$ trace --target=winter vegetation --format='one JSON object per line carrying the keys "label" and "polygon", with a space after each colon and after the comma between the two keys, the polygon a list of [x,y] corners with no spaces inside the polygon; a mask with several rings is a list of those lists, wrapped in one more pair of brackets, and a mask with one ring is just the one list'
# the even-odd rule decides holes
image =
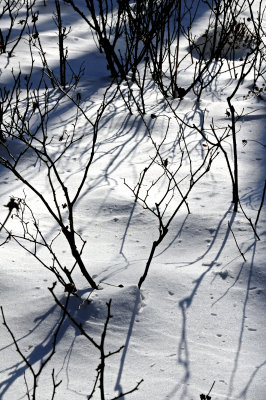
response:
{"label": "winter vegetation", "polygon": [[135,0],[1,0],[0,5],[0,271],[1,341],[0,398],[4,400],[152,399],[157,400],[266,400],[266,342],[265,197],[266,5],[263,0]]}

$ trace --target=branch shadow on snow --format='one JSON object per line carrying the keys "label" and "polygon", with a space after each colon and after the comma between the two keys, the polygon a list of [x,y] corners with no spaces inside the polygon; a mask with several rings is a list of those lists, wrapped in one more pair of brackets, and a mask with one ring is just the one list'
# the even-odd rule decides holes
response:
{"label": "branch shadow on snow", "polygon": [[265,295],[266,281],[266,275],[263,269],[264,265],[260,265],[256,260],[256,250],[259,243],[254,234],[254,241],[245,252],[251,252],[251,260],[248,264],[244,262],[239,274],[244,275],[243,279],[244,283],[243,285],[244,293],[244,299],[242,308],[242,312],[239,330],[237,347],[230,377],[227,395],[227,400],[229,400],[236,391],[239,392],[238,397],[244,400],[246,400],[250,398],[249,390],[252,389],[252,385],[256,376],[259,372],[266,364],[266,359],[258,365],[253,366],[253,371],[251,374],[244,387],[240,388],[235,383],[236,378],[239,367],[241,367],[240,360],[245,337],[248,330],[258,330],[246,325],[247,321],[248,308],[250,299],[252,293],[252,289],[256,288],[256,283],[260,289],[255,292],[258,309],[262,309],[262,313],[258,312],[258,315],[265,315],[265,305],[266,299]]}
{"label": "branch shadow on snow", "polygon": [[[229,234],[227,229],[224,241],[217,255],[208,268],[194,283],[194,287],[190,295],[181,300],[179,304],[179,308],[182,316],[182,334],[178,349],[178,355],[179,363],[184,367],[184,376],[183,381],[186,382],[190,379],[190,370],[189,349],[187,341],[187,312],[193,301],[196,293],[205,276],[211,269],[223,250]],[[253,274],[254,261],[256,245],[254,243],[254,254],[250,269],[247,287],[245,302],[243,308],[243,316],[240,329],[238,346],[230,381],[229,394],[233,391],[236,372],[238,367],[242,344],[244,331],[244,318],[245,312],[248,302],[248,292]],[[114,146],[113,150],[115,153],[106,168],[103,175],[99,181],[92,183],[90,190],[100,184],[108,183],[110,174],[120,166],[121,162],[119,159],[126,145],[122,145]],[[120,367],[115,388],[122,392],[121,379],[127,352],[134,324],[138,302],[137,298],[127,333],[126,345],[121,358]],[[49,354],[51,346],[51,337],[55,329],[52,329],[40,345],[33,349],[29,356],[32,363],[38,362]],[[97,52],[91,52],[86,57],[86,61],[89,65],[89,69],[85,69],[85,74],[80,83],[86,83],[90,79],[94,79],[94,73],[100,59]],[[16,366],[16,371],[10,373],[11,377],[0,384],[4,388],[1,394],[5,393],[18,377],[23,376],[24,370],[20,362]],[[249,388],[258,371],[255,369],[242,392],[246,399]],[[134,206],[130,215],[121,246],[121,255],[123,251],[123,247],[126,237],[129,225],[134,211]],[[92,84],[92,95],[99,87],[99,82],[106,84],[107,76],[104,79],[96,81]],[[59,342],[71,324],[65,321],[58,338]],[[213,241],[207,251],[197,259],[197,261],[205,257],[213,245],[218,233],[219,227],[218,227]],[[134,148],[129,150],[125,155],[123,160],[137,149],[138,143]],[[74,62],[78,65],[84,60],[84,56],[76,58]],[[59,65],[52,68],[56,76],[58,76],[59,70]],[[136,127],[135,134],[127,140],[126,144],[130,144],[137,131]],[[105,59],[101,55],[101,62],[104,69]],[[44,321],[48,317],[44,314],[41,320]],[[186,393],[186,389],[184,389],[181,399]],[[258,367],[261,368],[265,365],[265,362]],[[95,63],[91,63],[91,59],[95,60]],[[88,189],[84,195],[84,197],[87,193]],[[51,309],[51,313],[55,312]]]}
{"label": "branch shadow on snow", "polygon": [[[238,339],[238,343],[235,357],[229,383],[227,398],[229,400],[234,390],[234,383],[239,364],[241,351],[242,347],[245,328],[245,320],[246,316],[250,290],[252,278],[254,267],[254,261],[256,249],[256,237],[254,243],[250,246],[252,249],[252,260],[250,264],[247,280],[247,283],[245,296],[242,311],[242,315]],[[251,380],[244,390],[246,393],[251,383]]]}
{"label": "branch shadow on snow", "polygon": [[[122,384],[122,380],[123,370],[125,365],[127,352],[129,347],[130,341],[132,334],[135,321],[135,319],[139,310],[139,308],[141,301],[141,292],[138,290],[136,293],[136,297],[135,301],[134,306],[129,324],[128,330],[124,347],[122,353],[119,370],[118,373],[117,378],[114,389],[116,392],[117,390],[119,394],[124,392],[123,389]],[[125,400],[125,398],[123,395],[120,399]]]}
{"label": "branch shadow on snow", "polygon": [[[228,226],[223,239],[223,240],[213,260],[208,264],[208,268],[193,282],[194,286],[190,294],[181,300],[180,300],[178,305],[182,320],[182,325],[180,339],[177,352],[178,356],[178,363],[182,366],[184,371],[182,380],[168,393],[167,398],[172,398],[176,395],[177,391],[181,390],[180,399],[181,400],[185,398],[187,394],[187,385],[189,381],[191,373],[190,372],[190,358],[189,347],[187,338],[188,334],[187,327],[187,313],[193,302],[199,288],[204,279],[213,268],[215,266],[225,247],[230,233],[230,229]],[[205,257],[214,245],[218,237],[219,232],[226,218],[230,215],[230,225],[232,224],[235,218],[235,213],[231,212],[232,207],[231,205],[222,218],[215,232],[215,234],[209,247],[199,258],[191,262],[187,263],[188,266],[193,264],[205,258]]]}
{"label": "branch shadow on snow", "polygon": [[[237,348],[231,372],[227,396],[227,400],[238,391],[238,397],[244,400],[250,399],[251,391],[255,395],[254,381],[258,373],[266,365],[266,360],[262,361],[259,365],[254,365],[253,370],[244,387],[240,388],[236,385],[237,372],[241,366],[240,360],[243,350],[244,340],[248,330],[253,330],[252,326],[247,328],[246,321],[250,301],[255,302],[258,308],[258,317],[261,321],[261,315],[265,315],[265,310],[266,298],[265,294],[266,286],[266,276],[264,268],[264,264],[261,259],[256,259],[257,247],[261,246],[265,238],[266,233],[263,229],[265,222],[265,200],[262,208],[262,212],[256,226],[257,235],[261,238],[260,242],[254,233],[251,245],[246,245],[244,252],[247,262],[243,263],[239,273],[242,278],[244,299],[242,309],[241,322],[240,320]],[[258,172],[254,187],[249,187],[249,191],[245,191],[245,193],[241,193],[241,204],[248,215],[252,210],[255,211],[259,210],[265,179],[264,171],[262,166],[266,164],[266,155],[265,148],[262,144],[266,145],[263,124],[260,125],[260,133],[257,137],[258,141],[252,144],[252,137],[246,137],[247,141],[247,145],[251,144],[251,147],[246,149],[246,153],[251,152],[257,158],[253,161],[258,165],[257,170]],[[250,116],[244,117],[245,121],[252,119],[259,119],[264,117],[260,113],[259,116]],[[258,288],[254,294],[253,290],[254,288]],[[251,220],[254,223],[255,218]]]}
{"label": "branch shadow on snow", "polygon": [[[38,371],[38,366],[48,358],[53,349],[54,335],[58,325],[62,319],[63,315],[63,311],[58,311],[58,305],[53,305],[33,320],[35,326],[25,335],[15,340],[22,351],[26,356],[29,363],[33,368],[35,372]],[[108,328],[112,333],[118,329],[117,333],[122,339],[121,327],[126,334],[126,338],[122,353],[114,390],[123,393],[122,378],[131,337],[133,330],[136,316],[141,306],[141,291],[135,286],[130,286],[122,289],[118,289],[118,293],[111,291],[116,297],[112,306],[112,314],[113,316],[111,324]],[[67,310],[71,315],[88,333],[96,342],[100,343],[102,332],[106,319],[107,314],[105,298],[109,295],[102,292],[96,293],[91,297],[93,290],[89,289],[77,291],[78,296],[71,296],[69,301]],[[81,337],[81,332],[66,316],[58,334],[56,344],[56,353],[54,357],[59,353],[61,369],[57,359],[55,362],[58,367],[56,371],[56,377],[60,377],[60,374],[65,372],[66,376],[61,377],[66,384],[68,391],[80,395],[80,390],[76,391],[75,387],[71,387],[72,383],[69,372],[71,368],[71,359],[76,339]],[[21,380],[29,369],[22,359],[7,369],[3,369],[1,373],[8,373],[8,378],[4,379],[0,384],[0,398],[4,397],[19,378]],[[91,369],[88,369],[88,379],[89,383],[86,395],[90,393],[94,384],[93,379],[95,378],[93,372],[99,364],[100,353],[95,355],[93,344],[85,345],[89,348],[87,354],[82,353],[85,361],[87,355],[90,361]],[[42,375],[49,374],[54,364],[53,358],[48,362]],[[30,345],[36,341],[32,335],[35,333],[43,337],[42,341],[36,345]],[[29,372],[27,374],[29,389],[31,390],[31,380]],[[108,353],[107,346],[113,346],[109,339],[105,348],[106,355]],[[60,296],[60,303],[65,304],[66,296]],[[0,349],[0,352],[15,344],[11,343],[4,348]],[[23,397],[24,388],[21,393],[17,393],[19,399]],[[41,335],[38,331],[43,332],[44,329],[45,334]],[[64,356],[61,360],[62,347]],[[22,348],[28,346],[28,351]],[[13,332],[16,338],[16,331]],[[120,294],[120,290],[125,293]],[[127,387],[126,390],[131,389]]]}
{"label": "branch shadow on snow", "polygon": [[[53,348],[54,335],[58,325],[63,317],[63,312],[56,313],[58,309],[57,305],[53,305],[39,316],[34,319],[35,326],[25,335],[17,339],[16,340],[20,348],[35,371],[37,371],[39,366],[50,354]],[[28,371],[28,366],[21,360],[6,370],[2,370],[1,372],[8,371],[9,377],[1,381],[0,386],[0,397],[2,398],[8,391],[11,386],[19,379],[23,377],[26,371]],[[81,298],[73,297],[69,303],[68,311],[76,318],[77,317],[81,322],[85,322],[89,319],[98,317],[96,308],[91,303],[89,306],[89,312],[79,310],[82,302]],[[28,346],[29,349],[34,348],[28,352],[22,350],[22,344],[24,340],[29,340],[31,335],[38,330],[46,327],[47,325],[51,326],[40,343],[38,345]],[[60,343],[70,329],[74,330],[74,339],[81,334],[79,331],[66,316],[57,337],[56,346],[59,346]],[[87,289],[78,292],[80,297],[89,291]],[[56,315],[57,322],[51,324],[51,317],[53,320]],[[64,304],[66,296],[64,296],[59,300]],[[10,346],[15,346],[12,342],[11,344],[0,350],[1,351]],[[29,383],[31,389],[31,380],[30,378]],[[16,332],[14,331],[14,334],[16,338]],[[70,347],[73,347],[73,341],[72,343]],[[37,337],[41,337],[39,333]],[[21,393],[21,397],[23,397],[23,393]]]}

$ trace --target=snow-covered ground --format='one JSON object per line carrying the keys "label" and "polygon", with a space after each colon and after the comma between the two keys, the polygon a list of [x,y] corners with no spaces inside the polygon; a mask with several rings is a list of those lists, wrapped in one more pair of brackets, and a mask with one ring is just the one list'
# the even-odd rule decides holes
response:
{"label": "snow-covered ground", "polygon": [[[137,390],[123,397],[132,400],[199,399],[201,393],[207,394],[215,382],[210,394],[213,400],[264,400],[266,396],[266,332],[265,205],[262,209],[256,229],[260,240],[256,237],[248,220],[241,210],[233,213],[231,180],[222,151],[214,160],[209,171],[193,188],[187,200],[190,211],[183,205],[170,225],[168,233],[157,249],[146,280],[139,290],[138,281],[144,270],[154,240],[158,239],[158,221],[152,213],[137,202],[129,188],[136,185],[144,168],[150,163],[155,151],[152,141],[160,145],[169,123],[169,131],[162,149],[163,157],[168,160],[169,171],[174,171],[180,161],[180,150],[177,143],[179,125],[170,108],[191,125],[197,124],[204,113],[207,127],[213,119],[215,126],[225,127],[230,124],[227,99],[235,86],[229,72],[219,75],[205,91],[198,103],[192,91],[182,100],[169,98],[170,107],[154,85],[149,85],[146,95],[146,113],[142,118],[136,110],[131,116],[120,96],[116,96],[107,108],[100,123],[94,158],[86,182],[74,211],[77,232],[86,242],[82,255],[88,271],[101,289],[93,291],[76,266],[73,276],[77,287],[77,296],[70,296],[69,311],[99,344],[107,314],[107,302],[111,299],[111,318],[106,335],[106,352],[114,352],[123,346],[122,350],[106,359],[105,382],[105,399],[111,399],[134,388],[143,379]],[[6,320],[22,352],[35,371],[51,352],[55,330],[62,314],[49,290],[56,278],[12,239],[0,247],[0,301]],[[248,93],[253,77],[252,72],[240,87],[232,101],[237,112],[244,115],[237,122],[237,135],[239,174],[239,196],[246,215],[255,223],[261,201],[265,178],[265,136],[265,100]],[[38,385],[36,400],[52,399],[52,370],[57,382],[63,380],[56,390],[56,399],[72,400],[86,399],[92,391],[99,363],[99,352],[66,317],[57,337],[56,352],[41,374]],[[72,12],[69,5],[63,5],[63,19],[73,28],[67,40],[70,62],[74,69],[84,61],[84,73],[76,90],[81,96],[81,106],[92,120],[110,82],[104,56],[98,52],[85,23]],[[25,379],[32,388],[32,375],[18,353],[6,326],[0,325],[0,399],[15,400],[27,398]],[[8,212],[7,204],[11,196],[26,199],[48,240],[54,239],[60,230],[39,199],[9,171],[0,166],[0,222],[4,221]],[[72,145],[60,161],[59,172],[67,187],[75,193],[90,155],[91,127],[80,114],[75,132],[83,138]],[[71,132],[77,109],[69,99],[64,97],[50,119],[49,134],[55,138],[49,146],[53,156],[64,148],[59,139],[64,131]],[[45,7],[38,1],[40,34],[51,69],[58,73],[58,52],[56,28],[52,19],[53,1]],[[9,60],[5,54],[0,54],[1,88],[11,85],[10,72],[20,64],[23,74],[29,73],[30,58],[24,38]],[[28,153],[20,167],[21,173],[52,203],[52,196],[46,170],[39,165],[33,153]],[[184,132],[194,169],[206,154],[208,146],[200,134],[187,127]],[[70,249],[60,235],[54,242],[54,250],[64,266],[73,267]],[[180,186],[185,191],[190,183],[185,178],[191,161],[186,154],[177,180],[184,179]],[[20,232],[15,210],[4,226],[13,233]],[[147,201],[154,207],[165,187],[163,183],[152,192]],[[180,85],[187,87],[193,78],[192,70],[188,69],[180,74]],[[208,22],[208,15],[203,12],[195,23],[197,35]],[[64,304],[67,295],[59,283],[54,292]],[[227,137],[226,149],[232,163],[232,138]],[[37,56],[33,78],[37,80],[41,65]],[[146,179],[155,179],[159,166],[155,165]],[[40,256],[49,263],[49,256],[40,248]],[[49,88],[55,100],[59,94],[58,89]],[[3,228],[0,234],[1,244],[7,237]],[[174,199],[168,208],[165,219],[176,203]],[[186,52],[187,44],[181,42],[182,55]],[[101,398],[98,388],[92,398]],[[144,181],[143,191],[148,187],[150,181]],[[238,250],[232,231],[244,256]]]}

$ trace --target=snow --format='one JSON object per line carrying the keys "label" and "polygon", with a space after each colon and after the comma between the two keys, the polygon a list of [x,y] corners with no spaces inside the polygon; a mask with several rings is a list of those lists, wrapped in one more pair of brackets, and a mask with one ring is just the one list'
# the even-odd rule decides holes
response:
{"label": "snow", "polygon": [[[169,399],[198,400],[201,393],[207,394],[215,380],[211,394],[212,400],[264,400],[266,395],[266,334],[265,205],[262,210],[256,229],[260,239],[256,238],[250,224],[241,211],[233,212],[231,180],[222,152],[215,158],[208,173],[198,182],[188,196],[189,214],[184,203],[169,227],[169,231],[156,251],[147,278],[139,290],[138,283],[147,262],[153,241],[158,239],[158,221],[150,211],[137,202],[129,188],[136,185],[143,170],[150,162],[155,152],[148,130],[157,146],[162,139],[169,123],[169,131],[161,152],[172,171],[179,166],[178,125],[169,106],[154,85],[150,85],[145,96],[147,113],[142,117],[135,111],[131,116],[120,96],[113,99],[101,121],[94,157],[86,182],[74,210],[77,232],[86,242],[82,255],[88,270],[101,290],[92,290],[76,266],[73,276],[78,290],[69,300],[69,311],[96,342],[100,341],[107,315],[107,303],[111,299],[111,319],[108,325],[105,347],[107,353],[122,350],[106,359],[105,382],[105,399],[112,399],[120,393],[130,391],[143,379],[137,390],[121,398],[163,400]],[[12,239],[0,247],[0,301],[6,320],[22,352],[37,372],[39,364],[51,353],[54,334],[62,312],[48,289],[52,287],[56,277]],[[239,164],[239,194],[244,211],[254,224],[260,204],[265,180],[265,148],[257,142],[265,143],[265,102],[251,93],[245,100],[252,82],[252,73],[240,87],[233,101],[236,112],[244,114],[237,123],[237,137]],[[66,317],[59,332],[55,353],[40,376],[36,398],[42,400],[52,399],[52,369],[57,380],[63,382],[57,387],[55,398],[67,400],[86,399],[92,391],[99,363],[99,352]],[[82,105],[88,116],[94,120],[97,109],[110,82],[104,56],[98,53],[85,23],[64,4],[63,17],[73,28],[66,43],[69,47],[69,60],[74,70],[84,61],[84,73],[75,92],[81,93]],[[181,102],[178,98],[168,100],[179,117],[197,124],[205,110],[206,126],[213,118],[216,126],[225,127],[232,121],[225,115],[228,108],[227,98],[231,93],[234,82],[227,71],[203,93],[199,103],[192,91]],[[6,327],[1,325],[0,399],[17,400],[26,398],[25,374],[30,390],[33,386],[31,373],[18,353]],[[26,198],[49,241],[55,238],[60,230],[39,199],[9,171],[0,166],[0,222],[5,220],[8,210],[5,206],[11,197]],[[74,197],[92,147],[91,127],[81,114],[75,130],[81,139],[66,151],[58,166],[62,177]],[[69,99],[64,98],[50,119],[50,131],[54,138],[48,148],[54,158],[64,146],[57,138],[65,131],[71,135],[77,111]],[[42,42],[52,69],[58,73],[56,28],[52,20],[53,2],[45,7],[38,1],[39,18]],[[33,153],[29,153],[19,167],[23,176],[38,188],[52,205],[52,195],[44,166],[37,162]],[[11,59],[4,54],[0,54],[1,87],[11,85],[10,70],[20,65],[24,75],[29,70],[30,58],[25,50],[26,42],[22,40]],[[208,150],[200,133],[185,127],[186,142],[191,155],[198,166]],[[70,250],[65,240],[60,236],[55,239],[54,247],[63,265],[74,266]],[[147,198],[150,208],[160,201],[167,182],[162,182]],[[21,230],[14,210],[5,227],[15,233]],[[67,297],[63,287],[57,284],[53,292],[63,304]],[[148,172],[146,185],[162,172],[158,165]],[[184,71],[181,75],[184,88],[192,82],[192,71]],[[178,175],[180,180],[186,176],[189,163],[187,156]],[[181,199],[177,194],[165,216],[165,221]],[[196,26],[207,26],[208,16],[202,12]],[[232,144],[230,136],[226,140],[228,155],[232,161]],[[49,261],[52,255],[40,247],[40,256]],[[241,257],[228,223],[231,227],[246,261]],[[36,57],[36,80],[40,72],[41,62]],[[184,193],[191,183],[185,179],[181,186]],[[54,102],[61,92],[51,88]],[[0,233],[1,244],[7,236],[3,228]],[[93,398],[100,399],[100,393],[97,388]],[[182,52],[187,47],[181,43]]]}

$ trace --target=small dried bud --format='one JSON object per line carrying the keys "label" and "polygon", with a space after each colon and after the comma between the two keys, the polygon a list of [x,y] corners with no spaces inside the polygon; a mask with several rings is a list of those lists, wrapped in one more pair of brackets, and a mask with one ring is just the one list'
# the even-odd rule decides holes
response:
{"label": "small dried bud", "polygon": [[67,292],[71,294],[75,293],[76,291],[77,293],[77,290],[74,283],[69,283],[65,285],[65,292]]}
{"label": "small dried bud", "polygon": [[14,198],[11,198],[7,205],[4,206],[9,208],[9,212],[10,212],[14,209],[16,209],[18,212],[19,208],[19,202],[16,202]]}

